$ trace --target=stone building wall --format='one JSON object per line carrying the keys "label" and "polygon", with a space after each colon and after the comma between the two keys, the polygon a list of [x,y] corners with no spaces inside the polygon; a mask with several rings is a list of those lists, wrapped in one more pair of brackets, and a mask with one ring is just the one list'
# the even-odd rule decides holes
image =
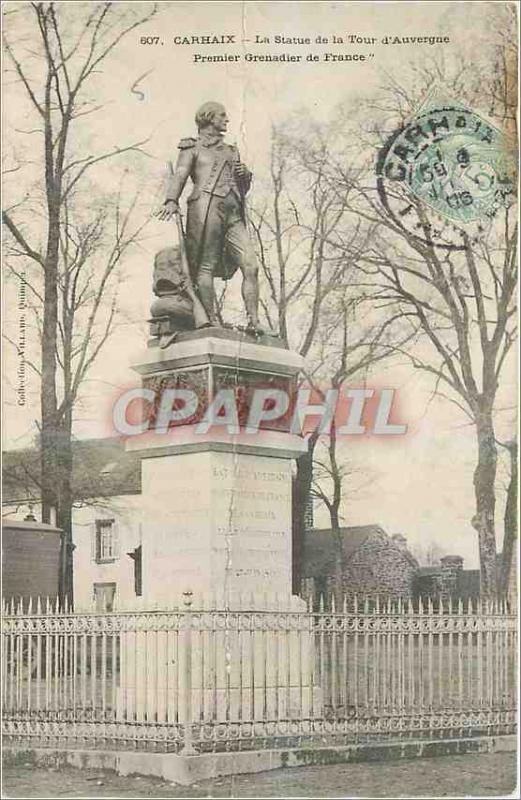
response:
{"label": "stone building wall", "polygon": [[[319,603],[322,595],[325,601],[334,596],[337,603],[343,603],[345,598],[359,597],[408,598],[413,597],[413,586],[418,567],[418,563],[408,550],[406,538],[399,533],[391,537],[378,525],[341,528],[335,536],[332,530],[325,529],[308,532],[304,551],[303,578],[301,585],[301,596]],[[343,564],[338,560],[338,533],[343,544]]]}
{"label": "stone building wall", "polygon": [[412,595],[413,582],[417,569],[417,565],[404,548],[388,537],[382,537],[375,535],[368,538],[351,556],[344,567],[342,581],[342,591],[349,595],[356,594],[380,595],[384,597],[408,597]]}
{"label": "stone building wall", "polygon": [[448,555],[441,558],[439,565],[425,568],[420,568],[414,582],[414,597],[421,600],[446,601],[450,599],[455,602],[460,600],[464,602],[478,600],[480,593],[480,579],[479,570],[467,570],[463,568],[464,561],[461,556],[453,555]]}

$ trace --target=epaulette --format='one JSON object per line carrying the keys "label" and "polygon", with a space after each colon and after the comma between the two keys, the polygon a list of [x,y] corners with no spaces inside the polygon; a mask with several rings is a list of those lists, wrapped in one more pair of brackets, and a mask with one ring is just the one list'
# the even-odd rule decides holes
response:
{"label": "epaulette", "polygon": [[195,146],[197,140],[196,139],[191,137],[187,137],[180,140],[178,147],[180,150],[188,149]]}

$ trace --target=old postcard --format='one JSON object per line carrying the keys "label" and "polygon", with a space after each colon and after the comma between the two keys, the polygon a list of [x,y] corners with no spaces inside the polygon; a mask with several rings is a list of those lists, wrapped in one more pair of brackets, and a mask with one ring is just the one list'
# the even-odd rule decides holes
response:
{"label": "old postcard", "polygon": [[517,102],[518,4],[505,2],[123,2],[6,2],[3,7],[3,443],[2,702],[6,796],[50,796],[57,791],[88,797],[278,796],[283,797],[514,796],[516,787],[518,541],[517,454]]}

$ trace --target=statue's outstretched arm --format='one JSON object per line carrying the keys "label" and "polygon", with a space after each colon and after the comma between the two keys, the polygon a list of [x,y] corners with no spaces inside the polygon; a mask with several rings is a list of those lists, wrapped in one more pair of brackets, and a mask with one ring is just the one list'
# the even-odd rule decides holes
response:
{"label": "statue's outstretched arm", "polygon": [[166,198],[165,202],[173,201],[177,203],[181,195],[191,171],[193,158],[193,150],[188,148],[180,150],[174,173],[169,176],[167,186]]}

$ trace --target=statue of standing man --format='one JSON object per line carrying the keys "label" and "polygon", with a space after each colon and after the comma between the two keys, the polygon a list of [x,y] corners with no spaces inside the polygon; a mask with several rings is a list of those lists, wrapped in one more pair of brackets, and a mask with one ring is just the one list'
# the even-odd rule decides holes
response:
{"label": "statue of standing man", "polygon": [[225,108],[217,102],[206,102],[196,112],[195,120],[198,130],[198,137],[181,139],[176,167],[169,179],[166,201],[158,214],[159,219],[169,220],[179,213],[179,200],[189,176],[194,187],[187,201],[186,248],[191,278],[211,324],[218,324],[215,313],[214,277],[230,279],[239,267],[243,275],[242,294],[250,330],[260,333],[258,317],[258,270],[256,257],[249,237],[246,222],[245,197],[251,185],[252,174],[241,161],[237,148],[222,141],[229,122]]}

